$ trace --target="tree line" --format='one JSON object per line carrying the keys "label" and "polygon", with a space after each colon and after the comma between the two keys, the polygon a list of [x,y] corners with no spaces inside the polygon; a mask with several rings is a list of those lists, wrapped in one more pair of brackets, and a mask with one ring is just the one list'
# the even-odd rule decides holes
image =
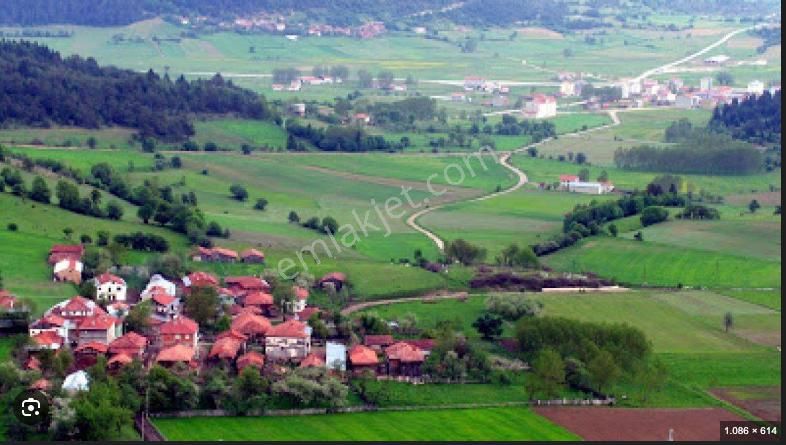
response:
{"label": "tree line", "polygon": [[173,81],[166,74],[162,77],[150,70],[145,74],[113,67],[100,67],[93,58],[84,58],[75,55],[63,58],[59,53],[37,43],[0,40],[0,77],[4,78],[0,91],[0,125],[12,124],[45,127],[53,124],[89,128],[117,125],[136,129],[142,137],[153,137],[168,141],[184,140],[195,133],[191,120],[193,114],[233,114],[252,119],[265,119],[273,117],[273,113],[264,98],[251,91],[237,87],[217,74],[213,78],[188,81],[182,76]]}
{"label": "tree line", "polygon": [[324,151],[343,151],[350,152],[383,151],[391,150],[393,146],[380,135],[368,135],[363,129],[354,127],[344,127],[332,125],[325,128],[315,128],[310,124],[304,125],[298,122],[292,122],[287,124],[287,130],[290,136],[287,143],[287,149],[291,151],[300,151],[305,149],[295,138],[307,141],[317,148]]}
{"label": "tree line", "polygon": [[714,109],[712,117],[709,122],[708,128],[715,131],[727,132],[734,138],[758,144],[781,144],[781,92],[777,91],[773,96],[768,90],[761,95],[741,100],[734,99],[730,104],[721,104]]}

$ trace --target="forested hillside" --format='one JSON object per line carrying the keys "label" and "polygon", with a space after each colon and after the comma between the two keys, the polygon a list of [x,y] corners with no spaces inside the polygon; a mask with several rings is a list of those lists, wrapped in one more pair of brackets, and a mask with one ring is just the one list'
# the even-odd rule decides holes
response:
{"label": "forested hillside", "polygon": [[65,58],[44,46],[28,42],[14,42],[2,40],[0,47],[0,127],[15,124],[46,127],[53,124],[91,128],[112,125],[136,128],[142,136],[171,141],[182,140],[195,133],[189,118],[191,114],[235,114],[246,118],[259,119],[270,118],[272,113],[264,99],[251,91],[239,88],[217,75],[211,79],[188,81],[181,77],[174,81],[151,72],[144,74],[112,67],[100,67],[94,59],[71,56]]}

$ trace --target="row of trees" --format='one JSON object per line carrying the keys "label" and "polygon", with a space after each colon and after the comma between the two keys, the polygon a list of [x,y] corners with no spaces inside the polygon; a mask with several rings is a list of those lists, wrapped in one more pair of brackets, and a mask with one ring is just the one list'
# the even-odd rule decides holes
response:
{"label": "row of trees", "polygon": [[494,126],[495,134],[504,135],[531,135],[534,142],[536,142],[556,135],[556,131],[555,124],[551,121],[545,121],[531,120],[523,119],[519,122],[516,117],[508,114],[504,114],[501,121]]}
{"label": "row of trees", "polygon": [[297,122],[287,124],[287,130],[293,138],[288,141],[287,150],[299,150],[294,137],[300,138],[309,142],[320,150],[329,151],[361,152],[370,151],[387,151],[393,148],[391,144],[380,135],[368,135],[363,129],[351,127],[329,126],[325,129],[312,127],[310,123],[305,126]]}
{"label": "row of trees", "polygon": [[750,145],[743,142],[736,141],[725,135],[701,130],[691,132],[687,137],[675,136],[669,137],[680,137],[679,141],[674,146],[664,147],[649,145],[640,145],[629,149],[619,148],[614,152],[614,160],[617,167],[628,170],[653,171],[676,173],[731,175],[755,174],[762,168],[763,160],[762,153]]}
{"label": "row of trees", "polygon": [[109,67],[100,67],[93,58],[84,59],[78,56],[61,57],[59,53],[37,43],[8,41],[2,40],[0,44],[0,75],[3,79],[3,88],[0,92],[0,124],[14,123],[23,125],[47,127],[51,124],[96,128],[115,125],[134,128],[144,137],[153,137],[169,141],[182,140],[194,134],[194,129],[190,119],[193,114],[233,114],[253,119],[269,119],[274,114],[264,99],[252,91],[239,88],[217,74],[212,79],[188,81],[181,75],[174,83],[167,75],[162,77],[151,71],[146,74]]}

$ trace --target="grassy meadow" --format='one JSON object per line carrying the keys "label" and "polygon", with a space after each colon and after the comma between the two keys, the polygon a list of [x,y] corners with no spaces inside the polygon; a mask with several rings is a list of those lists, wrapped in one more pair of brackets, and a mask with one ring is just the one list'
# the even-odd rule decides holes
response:
{"label": "grassy meadow", "polygon": [[[156,419],[155,424],[168,440],[239,440],[306,441],[328,440],[345,441],[361,440],[388,441],[437,440],[578,440],[577,436],[524,408],[489,408],[483,409],[359,413],[306,416],[276,417],[200,418],[177,419],[171,418]],[[391,428],[394,424],[406,427]]]}

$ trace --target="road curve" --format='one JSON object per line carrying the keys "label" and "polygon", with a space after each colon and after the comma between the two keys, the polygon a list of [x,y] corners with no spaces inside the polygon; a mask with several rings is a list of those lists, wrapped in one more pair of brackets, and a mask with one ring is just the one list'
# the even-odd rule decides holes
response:
{"label": "road curve", "polygon": [[[417,220],[424,215],[444,207],[448,205],[452,205],[460,202],[468,202],[483,201],[516,191],[525,185],[528,181],[527,174],[509,162],[512,155],[526,150],[530,148],[539,146],[553,140],[553,138],[547,138],[538,142],[524,146],[509,152],[502,152],[498,160],[501,165],[514,173],[518,178],[517,182],[508,188],[464,201],[458,201],[425,208],[410,215],[406,220],[406,224],[413,229],[429,238],[437,247],[440,251],[444,251],[445,243],[438,235],[426,228],[418,224]],[[633,109],[629,110],[612,110],[606,111],[612,120],[612,123],[565,135],[562,137],[584,134],[594,131],[619,125],[620,121],[617,115],[617,111],[631,111],[640,109]]]}

